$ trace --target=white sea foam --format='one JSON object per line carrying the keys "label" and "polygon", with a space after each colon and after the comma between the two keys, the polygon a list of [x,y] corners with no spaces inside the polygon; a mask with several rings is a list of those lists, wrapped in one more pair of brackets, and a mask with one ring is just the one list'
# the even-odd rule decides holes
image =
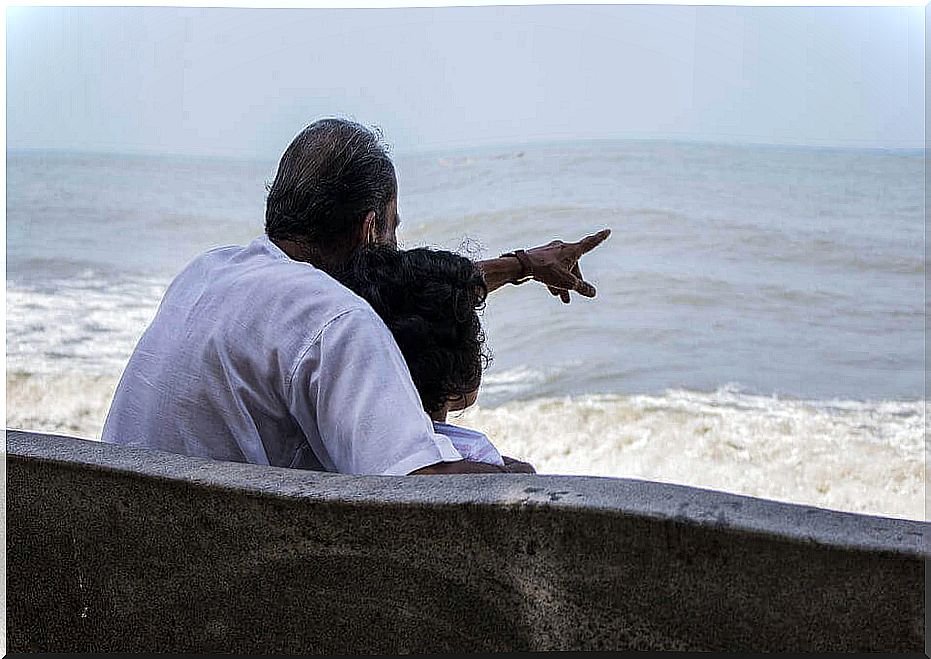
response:
{"label": "white sea foam", "polygon": [[108,373],[122,368],[143,331],[154,316],[165,287],[164,281],[125,278],[119,283],[104,285],[90,275],[55,282],[54,289],[48,290],[11,285],[7,289],[7,371],[31,373],[56,373],[65,368],[78,368],[85,372]]}
{"label": "white sea foam", "polygon": [[99,439],[109,406],[119,378],[119,374],[95,375],[68,372],[37,374],[27,374],[8,371],[6,379],[6,427],[11,428],[63,434],[88,439]]}

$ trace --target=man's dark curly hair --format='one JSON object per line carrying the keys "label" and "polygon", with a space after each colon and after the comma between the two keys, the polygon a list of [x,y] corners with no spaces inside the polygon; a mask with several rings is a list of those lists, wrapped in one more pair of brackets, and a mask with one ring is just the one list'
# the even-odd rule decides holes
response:
{"label": "man's dark curly hair", "polygon": [[384,245],[370,245],[356,251],[338,277],[341,282],[369,303],[392,333],[406,361],[425,410],[429,413],[440,411],[449,399],[467,395],[480,385],[482,371],[490,361],[490,355],[484,346],[485,337],[477,312],[483,308],[488,291],[482,274],[471,260],[451,252],[422,248],[403,251]]}

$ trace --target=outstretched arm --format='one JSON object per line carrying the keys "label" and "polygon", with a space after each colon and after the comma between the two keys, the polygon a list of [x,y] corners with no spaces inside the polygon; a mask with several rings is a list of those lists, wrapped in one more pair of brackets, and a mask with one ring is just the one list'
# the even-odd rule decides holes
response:
{"label": "outstretched arm", "polygon": [[559,297],[565,303],[570,303],[570,290],[589,298],[596,295],[595,287],[584,280],[579,265],[580,258],[606,240],[610,234],[610,229],[605,229],[595,234],[589,235],[577,242],[552,241],[546,245],[516,252],[493,259],[481,261],[477,263],[483,273],[487,287],[490,292],[508,283],[519,283],[531,279],[546,285],[551,294]]}
{"label": "outstretched arm", "polygon": [[523,266],[516,257],[508,256],[504,256],[477,262],[478,267],[481,269],[489,292],[491,292],[510,282],[514,282],[521,278],[524,270]]}

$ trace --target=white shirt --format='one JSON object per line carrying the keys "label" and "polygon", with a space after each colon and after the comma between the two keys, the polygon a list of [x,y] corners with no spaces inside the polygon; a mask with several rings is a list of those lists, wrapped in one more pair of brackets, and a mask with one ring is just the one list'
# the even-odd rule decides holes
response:
{"label": "white shirt", "polygon": [[502,456],[486,435],[478,431],[447,423],[434,421],[433,425],[436,432],[449,438],[453,445],[463,458],[470,461],[488,463],[504,467],[504,462]]}
{"label": "white shirt", "polygon": [[156,315],[136,346],[117,388],[101,437],[105,441],[215,459],[356,474],[404,475],[430,464],[463,459],[446,437],[433,431],[405,362],[388,328],[364,300],[310,264],[292,260],[264,235],[247,246],[222,247],[203,254],[186,267],[169,286]]}

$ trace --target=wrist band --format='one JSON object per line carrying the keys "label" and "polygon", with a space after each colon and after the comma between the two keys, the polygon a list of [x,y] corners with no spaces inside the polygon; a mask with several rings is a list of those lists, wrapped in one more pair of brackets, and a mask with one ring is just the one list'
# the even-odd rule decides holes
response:
{"label": "wrist band", "polygon": [[530,280],[533,278],[533,270],[531,261],[525,250],[519,249],[517,250],[500,255],[500,257],[513,257],[517,259],[520,264],[522,269],[520,274],[514,279],[509,282],[513,284],[518,285]]}

